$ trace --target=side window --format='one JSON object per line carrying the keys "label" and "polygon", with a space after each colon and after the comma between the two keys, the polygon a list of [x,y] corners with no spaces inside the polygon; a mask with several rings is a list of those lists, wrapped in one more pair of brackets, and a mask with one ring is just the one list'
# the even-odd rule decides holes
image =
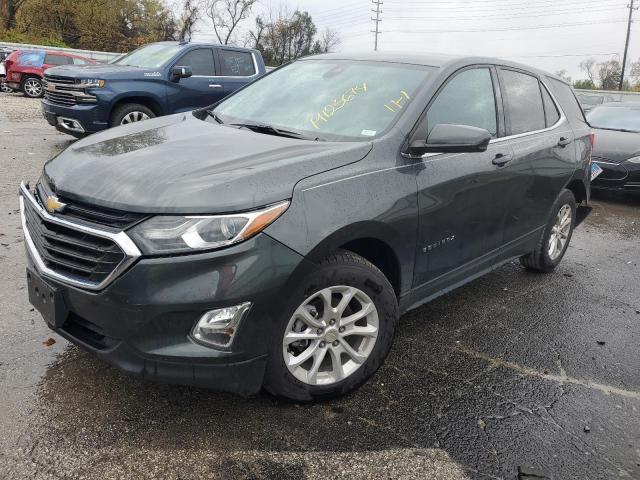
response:
{"label": "side window", "polygon": [[215,69],[213,55],[213,51],[208,48],[202,48],[189,51],[180,59],[176,63],[177,66],[190,66],[194,76],[215,76]]}
{"label": "side window", "polygon": [[490,132],[494,138],[497,134],[497,118],[494,88],[490,69],[485,67],[466,70],[458,74],[446,84],[430,107],[427,113],[427,126],[429,131],[437,124],[457,124],[483,128]]}
{"label": "side window", "polygon": [[79,58],[73,57],[73,64],[76,65],[86,65],[87,62],[84,60]]}
{"label": "side window", "polygon": [[546,125],[545,116],[540,88],[538,79],[534,76],[510,70],[501,70],[506,99],[505,109],[510,121],[510,134],[514,135],[544,129]]}
{"label": "side window", "polygon": [[560,115],[556,106],[545,86],[541,84],[542,93],[546,120],[546,126],[550,127],[557,123],[560,118]]}
{"label": "side window", "polygon": [[582,108],[575,97],[572,87],[560,81],[547,77],[547,79],[552,91],[556,98],[560,103],[561,107],[569,121],[573,126],[577,122],[582,124],[586,123]]}
{"label": "side window", "polygon": [[50,54],[46,54],[45,58],[44,63],[50,65],[55,65],[57,66],[62,65],[66,65],[71,63],[71,57],[66,56],[62,55]]}
{"label": "side window", "polygon": [[256,73],[252,54],[248,52],[244,52],[220,49],[218,50],[220,62],[220,76],[250,76]]}

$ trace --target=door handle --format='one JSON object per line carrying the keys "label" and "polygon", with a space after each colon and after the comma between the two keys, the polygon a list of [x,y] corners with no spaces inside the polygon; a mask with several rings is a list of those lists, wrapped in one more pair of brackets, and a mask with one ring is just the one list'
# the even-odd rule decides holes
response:
{"label": "door handle", "polygon": [[557,146],[563,148],[569,145],[572,141],[573,140],[563,137],[561,137],[557,144]]}
{"label": "door handle", "polygon": [[492,161],[492,164],[501,167],[512,161],[514,155],[510,154],[506,154],[498,153],[494,158]]}
{"label": "door handle", "polygon": [[209,84],[209,88],[222,88],[222,85],[220,84]]}

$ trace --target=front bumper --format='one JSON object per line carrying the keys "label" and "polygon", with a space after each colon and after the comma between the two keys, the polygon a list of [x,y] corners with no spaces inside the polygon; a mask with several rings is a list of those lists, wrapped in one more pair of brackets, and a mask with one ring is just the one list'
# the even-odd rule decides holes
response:
{"label": "front bumper", "polygon": [[[44,99],[42,102],[42,113],[47,122],[63,133],[77,133],[88,134],[107,129],[109,126],[108,119],[105,112],[109,109],[99,103],[83,104],[79,104],[71,106],[63,106],[54,104]],[[71,130],[65,127],[65,123],[57,121],[60,118],[75,120],[82,128],[82,132]]]}
{"label": "front bumper", "polygon": [[593,160],[603,169],[603,173],[592,182],[592,189],[613,190],[640,193],[640,164],[636,163],[628,162],[615,163],[597,160]]}
{"label": "front bumper", "polygon": [[[176,383],[194,385],[248,395],[261,389],[269,345],[290,286],[310,267],[302,256],[265,234],[260,234],[246,242],[214,252],[168,257],[142,258],[101,291],[90,291],[63,283],[38,270],[33,253],[27,244],[27,272],[53,288],[64,307],[64,319],[51,328],[65,338],[125,371],[148,378]],[[208,310],[238,304],[246,301],[252,302],[252,307],[240,325],[231,350],[227,351],[209,348],[194,341],[188,336],[196,321]],[[29,289],[35,288],[30,280]]]}

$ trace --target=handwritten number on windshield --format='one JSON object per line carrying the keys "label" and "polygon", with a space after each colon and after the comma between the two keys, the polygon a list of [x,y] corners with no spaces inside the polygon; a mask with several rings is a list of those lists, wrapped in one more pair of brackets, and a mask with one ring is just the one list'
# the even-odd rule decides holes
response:
{"label": "handwritten number on windshield", "polygon": [[308,119],[315,129],[320,129],[320,123],[326,123],[341,109],[350,102],[357,96],[362,93],[367,92],[367,85],[366,82],[355,86],[343,93],[340,97],[336,98],[313,116]]}

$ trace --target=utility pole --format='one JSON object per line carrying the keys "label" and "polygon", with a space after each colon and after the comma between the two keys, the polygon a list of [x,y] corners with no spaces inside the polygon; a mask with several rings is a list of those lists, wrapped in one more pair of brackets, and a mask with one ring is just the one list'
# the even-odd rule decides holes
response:
{"label": "utility pole", "polygon": [[371,20],[375,21],[375,30],[372,30],[372,33],[375,33],[374,47],[374,51],[378,51],[378,35],[381,33],[379,29],[379,24],[382,20],[380,18],[380,14],[383,12],[379,9],[383,3],[381,0],[372,0],[372,2],[377,8],[370,10],[376,14],[375,18],[372,17]]}
{"label": "utility pole", "polygon": [[628,26],[625,47],[624,51],[622,67],[619,88],[620,92],[623,88],[624,78],[628,53],[629,42],[630,40],[631,26],[633,18],[633,12],[639,8],[637,7],[634,8],[634,0],[630,0],[630,4],[626,6],[629,8],[629,13]]}

